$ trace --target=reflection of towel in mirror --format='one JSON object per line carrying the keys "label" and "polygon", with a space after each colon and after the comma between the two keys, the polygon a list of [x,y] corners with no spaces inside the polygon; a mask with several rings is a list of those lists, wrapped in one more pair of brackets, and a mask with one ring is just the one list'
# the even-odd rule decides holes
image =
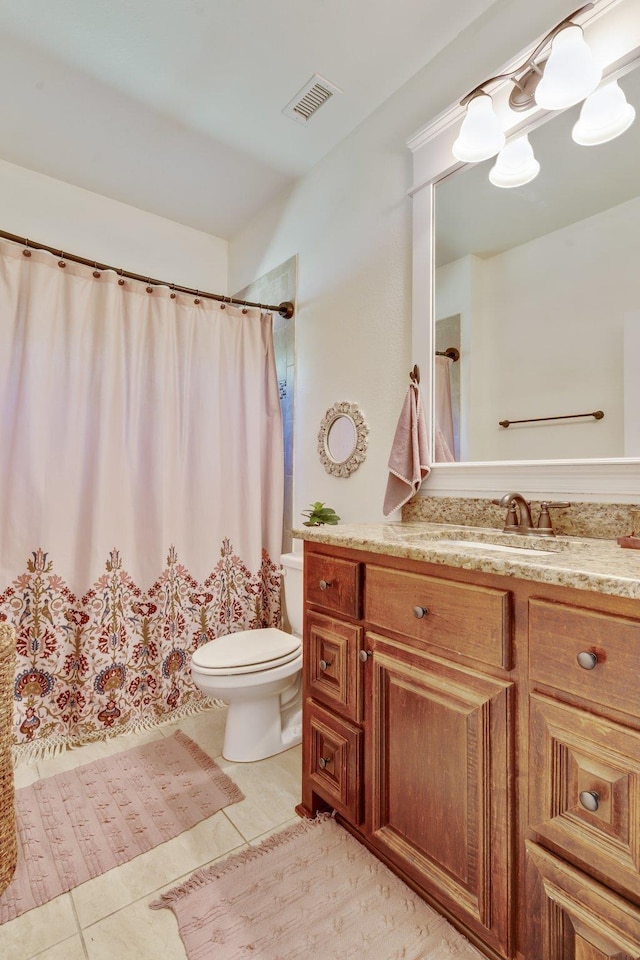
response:
{"label": "reflection of towel in mirror", "polygon": [[435,424],[434,445],[434,460],[436,463],[445,462],[455,462],[455,458],[450,448],[438,423]]}
{"label": "reflection of towel in mirror", "polygon": [[395,510],[403,506],[418,490],[422,481],[430,471],[430,465],[428,461],[428,440],[421,395],[417,384],[410,383],[398,422],[388,463],[389,473],[383,508],[384,516],[388,516]]}

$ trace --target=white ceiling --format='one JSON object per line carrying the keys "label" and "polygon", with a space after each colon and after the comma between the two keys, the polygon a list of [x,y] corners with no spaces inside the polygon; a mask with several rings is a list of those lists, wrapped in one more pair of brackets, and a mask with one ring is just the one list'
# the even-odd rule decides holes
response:
{"label": "white ceiling", "polygon": [[[491,0],[55,0],[0,0],[0,158],[227,239],[233,237],[260,208],[319,160],[495,1]],[[316,72],[342,89],[304,126],[282,115],[282,110]]]}

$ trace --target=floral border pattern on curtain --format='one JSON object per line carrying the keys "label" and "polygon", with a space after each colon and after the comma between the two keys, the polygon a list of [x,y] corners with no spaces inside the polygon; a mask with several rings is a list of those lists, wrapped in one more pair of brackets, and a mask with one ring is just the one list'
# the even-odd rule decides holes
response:
{"label": "floral border pattern on curtain", "polygon": [[280,625],[280,571],[263,549],[261,569],[252,573],[225,539],[220,549],[220,560],[202,583],[198,583],[180,562],[173,546],[169,549],[165,568],[149,590],[143,591],[127,572],[118,548],[112,550],[105,564],[105,572],[82,597],[76,597],[54,569],[54,563],[41,548],[34,551],[25,571],[0,596],[0,620],[15,624],[17,636],[17,668],[14,689],[14,743],[28,756],[41,756],[51,751],[149,727],[166,719],[194,712],[209,702],[191,681],[190,662],[193,650],[216,637],[240,630]]}

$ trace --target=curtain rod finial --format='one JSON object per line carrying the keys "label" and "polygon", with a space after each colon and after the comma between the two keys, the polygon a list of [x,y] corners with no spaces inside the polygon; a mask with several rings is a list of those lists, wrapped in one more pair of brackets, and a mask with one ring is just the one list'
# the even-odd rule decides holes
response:
{"label": "curtain rod finial", "polygon": [[286,301],[279,304],[278,311],[279,315],[286,319],[290,319],[294,314],[294,305],[291,301]]}

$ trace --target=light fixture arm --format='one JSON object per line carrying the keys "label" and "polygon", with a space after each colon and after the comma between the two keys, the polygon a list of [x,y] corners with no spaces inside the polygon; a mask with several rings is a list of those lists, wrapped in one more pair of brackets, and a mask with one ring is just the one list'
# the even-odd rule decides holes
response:
{"label": "light fixture arm", "polygon": [[557,24],[540,42],[530,55],[517,67],[508,73],[493,76],[479,84],[460,101],[460,106],[465,106],[476,96],[482,93],[486,93],[485,87],[498,81],[509,79],[520,87],[517,77],[523,71],[527,72],[532,69],[539,73],[542,73],[535,63],[535,59],[542,51],[548,43],[552,41],[562,30],[571,25],[574,18],[594,7],[594,2],[589,2],[577,9]]}

